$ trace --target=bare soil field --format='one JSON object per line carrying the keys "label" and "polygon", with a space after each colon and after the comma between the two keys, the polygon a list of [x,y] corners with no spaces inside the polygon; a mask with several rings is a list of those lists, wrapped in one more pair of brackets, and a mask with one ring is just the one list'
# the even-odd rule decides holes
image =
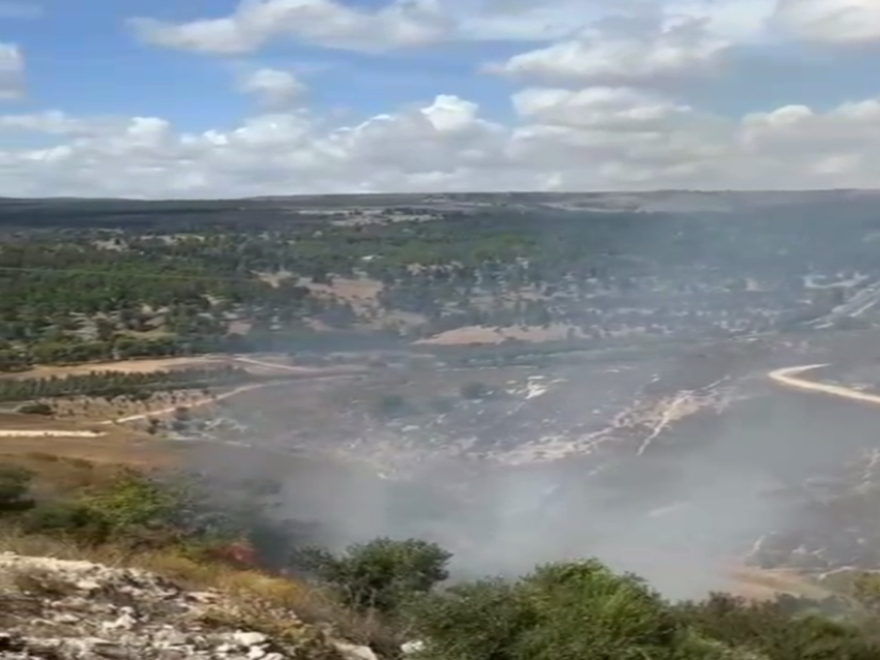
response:
{"label": "bare soil field", "polygon": [[19,457],[32,455],[53,456],[72,459],[80,459],[106,463],[116,463],[138,465],[157,465],[172,459],[174,451],[173,446],[150,440],[146,435],[121,427],[102,426],[70,420],[60,420],[30,415],[5,413],[0,415],[0,463],[12,456]]}
{"label": "bare soil field", "polygon": [[537,343],[551,341],[556,341],[583,337],[579,330],[573,326],[562,324],[554,324],[546,327],[533,326],[491,327],[483,326],[469,326],[447,331],[425,339],[417,340],[414,344],[433,345],[444,345],[448,346],[476,344],[500,344],[510,340],[516,340]]}
{"label": "bare soil field", "polygon": [[16,379],[62,377],[108,371],[128,373],[148,373],[158,371],[196,367],[212,364],[230,363],[230,358],[226,356],[200,356],[198,357],[188,357],[153,359],[96,362],[66,366],[58,366],[40,365],[26,371],[9,374],[4,374],[0,377]]}
{"label": "bare soil field", "polygon": [[378,309],[379,305],[377,297],[384,287],[381,282],[367,278],[350,278],[334,277],[331,284],[321,284],[313,282],[308,278],[300,278],[296,283],[311,290],[315,295],[331,298],[336,298],[349,303],[354,309],[359,314]]}
{"label": "bare soil field", "polygon": [[[409,328],[423,325],[427,320],[422,314],[386,309],[380,302],[378,297],[384,286],[381,282],[365,277],[350,278],[334,276],[330,284],[315,283],[309,278],[299,277],[296,284],[307,288],[316,296],[328,299],[335,299],[349,304],[359,317],[364,327],[375,329],[390,326]],[[293,277],[292,273],[260,273],[260,278],[274,286],[278,286],[279,282]],[[318,320],[312,320],[309,324],[316,330],[333,331]]]}
{"label": "bare soil field", "polygon": [[773,600],[781,594],[786,594],[820,600],[833,596],[833,592],[826,589],[791,570],[779,569],[759,569],[742,567],[731,570],[728,575],[730,581],[723,586],[723,590],[734,595],[753,600]]}

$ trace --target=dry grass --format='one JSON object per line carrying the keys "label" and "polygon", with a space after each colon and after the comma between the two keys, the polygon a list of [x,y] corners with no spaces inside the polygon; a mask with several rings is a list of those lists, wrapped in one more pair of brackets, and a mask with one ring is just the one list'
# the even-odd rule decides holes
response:
{"label": "dry grass", "polygon": [[729,572],[730,584],[725,586],[725,590],[732,594],[754,600],[770,600],[781,594],[786,594],[819,600],[834,596],[835,592],[821,586],[794,571],[781,569],[770,570],[743,567],[734,569]]}
{"label": "dry grass", "polygon": [[138,554],[134,558],[136,565],[190,588],[215,590],[224,595],[233,608],[218,606],[211,613],[217,622],[230,623],[230,617],[241,627],[260,631],[274,637],[289,638],[292,634],[300,644],[303,624],[335,633],[355,642],[365,644],[390,643],[391,637],[382,622],[374,617],[361,615],[341,606],[334,597],[318,587],[290,577],[273,576],[257,570],[243,570],[223,563],[200,561],[175,552]]}
{"label": "dry grass", "polygon": [[61,377],[76,375],[84,375],[95,372],[108,371],[128,373],[147,373],[166,370],[197,367],[229,361],[225,356],[200,356],[198,357],[187,357],[97,362],[66,366],[39,365],[30,370],[8,374],[4,374],[0,377],[13,379]]}
{"label": "dry grass", "polygon": [[413,342],[417,344],[437,345],[499,344],[509,340],[515,340],[536,343],[551,341],[560,341],[568,338],[571,330],[576,338],[583,336],[576,327],[564,324],[553,324],[547,327],[533,326],[493,327],[487,326],[469,326],[455,329],[440,333],[431,337]]}
{"label": "dry grass", "polygon": [[54,600],[73,595],[77,592],[76,585],[57,572],[42,568],[32,567],[28,568],[21,568],[2,576],[8,579],[8,585],[11,589],[26,595],[46,599]]}
{"label": "dry grass", "polygon": [[0,465],[21,467],[33,473],[33,487],[35,494],[42,496],[61,495],[78,491],[90,487],[99,487],[112,484],[124,468],[152,468],[163,464],[155,457],[144,457],[142,464],[135,464],[130,455],[126,462],[65,455],[48,451],[31,451],[16,453],[0,453]]}
{"label": "dry grass", "polygon": [[[112,567],[145,569],[165,578],[190,591],[211,591],[220,595],[205,622],[259,631],[301,646],[322,642],[325,629],[358,643],[382,643],[390,637],[379,622],[345,609],[325,591],[299,580],[268,574],[259,570],[243,568],[187,548],[174,546],[150,551],[134,550],[122,543],[99,546],[84,546],[64,537],[25,534],[9,526],[0,526],[0,550],[22,555],[91,561]],[[62,498],[72,496],[84,489],[108,487],[115,483],[122,469],[131,466],[131,462],[110,463],[69,457],[47,452],[25,452],[17,454],[0,454],[0,464],[21,466],[34,474],[32,492],[38,497]],[[58,590],[47,575],[22,575],[15,580],[29,581],[26,590],[32,592]]]}
{"label": "dry grass", "polygon": [[[204,392],[200,390],[176,390],[169,392],[156,392],[144,401],[133,401],[123,397],[116,397],[110,400],[100,397],[88,397],[84,396],[57,398],[45,401],[55,409],[55,419],[73,419],[83,421],[102,421],[120,418],[138,414],[149,414],[154,411],[180,406],[187,407],[197,405],[206,399]],[[223,390],[217,389],[216,394],[220,394]]]}
{"label": "dry grass", "polygon": [[350,304],[355,311],[360,314],[376,310],[378,306],[378,296],[384,287],[381,282],[367,278],[351,278],[333,277],[332,284],[317,284],[306,278],[301,278],[297,281],[298,285],[306,287],[315,295],[319,297],[340,299]]}
{"label": "dry grass", "polygon": [[174,464],[180,447],[170,443],[163,444],[124,429],[107,426],[102,429],[107,435],[92,438],[76,437],[24,437],[8,436],[0,437],[0,462],[31,462],[35,456],[51,457],[57,461],[80,461],[105,465],[126,465],[136,467],[154,467]]}
{"label": "dry grass", "polygon": [[[331,633],[359,644],[390,645],[397,643],[379,620],[347,610],[320,588],[292,578],[273,576],[257,570],[241,569],[223,562],[191,557],[182,550],[173,548],[161,551],[135,552],[115,546],[83,547],[63,538],[27,535],[6,529],[0,531],[0,550],[23,555],[90,561],[117,568],[138,568],[152,572],[188,590],[215,592],[218,596],[215,603],[207,610],[203,624],[259,631],[276,638],[302,646],[309,643],[320,644]],[[31,592],[65,591],[65,584],[48,576],[29,573],[14,577]]]}

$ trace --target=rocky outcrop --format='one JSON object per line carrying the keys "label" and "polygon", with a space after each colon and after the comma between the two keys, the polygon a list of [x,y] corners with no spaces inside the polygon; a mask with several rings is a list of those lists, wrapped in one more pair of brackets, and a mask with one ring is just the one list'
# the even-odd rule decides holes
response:
{"label": "rocky outcrop", "polygon": [[237,617],[237,604],[220,593],[188,591],[152,573],[137,569],[112,567],[86,561],[74,561],[0,553],[0,660],[79,660],[84,659],[137,660],[283,660],[287,658],[333,660],[375,657],[370,649],[333,640],[327,635],[298,621],[291,612],[285,628],[302,633],[276,636],[245,627],[246,617]]}

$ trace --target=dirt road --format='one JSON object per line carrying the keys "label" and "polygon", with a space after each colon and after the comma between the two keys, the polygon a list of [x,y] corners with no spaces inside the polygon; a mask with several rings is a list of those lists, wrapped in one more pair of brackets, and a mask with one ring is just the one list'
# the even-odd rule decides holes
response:
{"label": "dirt road", "polygon": [[799,377],[803,373],[827,366],[827,364],[814,364],[789,367],[775,370],[768,373],[770,379],[780,385],[790,388],[805,391],[820,392],[831,396],[864,402],[880,406],[880,395],[867,393],[851,388],[838,385],[834,385],[806,379]]}
{"label": "dirt road", "polygon": [[[255,359],[244,356],[235,356],[233,361],[241,363],[289,372],[292,380],[305,379],[326,379],[346,377],[362,373],[364,369],[340,369],[333,371],[326,369],[307,367],[301,367]],[[90,431],[80,431],[51,429],[0,429],[0,437],[35,436],[46,437],[77,437],[87,433],[93,438],[104,434],[100,432]],[[222,394],[204,397],[182,406],[189,410],[206,406],[251,391],[282,382],[276,381],[252,383],[238,387]],[[101,425],[116,425],[139,421],[154,417],[159,417],[173,413],[180,406],[172,405],[157,409],[96,422]]]}
{"label": "dirt road", "polygon": [[[222,394],[212,396],[208,396],[182,406],[188,410],[201,407],[212,404],[239,394],[264,387],[270,383],[252,383],[252,384],[241,386]],[[102,421],[101,424],[121,424],[136,421],[140,421],[152,417],[161,416],[173,413],[179,406],[174,405],[150,411]]]}

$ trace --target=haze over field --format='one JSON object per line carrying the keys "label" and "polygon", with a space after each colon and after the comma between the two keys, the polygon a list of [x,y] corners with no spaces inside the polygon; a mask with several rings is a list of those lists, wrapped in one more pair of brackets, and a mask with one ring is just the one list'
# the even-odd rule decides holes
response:
{"label": "haze over field", "polygon": [[[435,194],[283,197],[236,201],[152,202],[7,199],[0,204],[2,301],[0,400],[51,415],[40,423],[11,416],[3,436],[61,435],[76,456],[123,437],[165,436],[183,441],[185,465],[205,474],[219,501],[233,493],[299,540],[313,537],[334,547],[384,534],[432,538],[454,551],[458,574],[522,573],[538,562],[594,553],[614,566],[644,575],[669,595],[692,596],[728,584],[730,571],[748,564],[818,573],[846,566],[870,567],[880,560],[873,511],[876,414],[873,398],[880,277],[875,253],[880,195],[869,190],[793,192]],[[797,376],[823,383],[808,390],[789,379]]]}
{"label": "haze over field", "polygon": [[627,0],[518,2],[445,0],[394,1],[338,0],[222,0],[205,4],[132,2],[5,0],[0,7],[0,196],[217,197],[333,192],[484,190],[621,190],[671,188],[823,188],[875,186],[880,159],[880,110],[875,67],[880,47],[880,9],[866,0]]}
{"label": "haze over field", "polygon": [[880,659],[880,86],[880,0],[215,0],[196,2],[0,0],[0,624],[0,658],[145,657],[244,660],[805,660]]}

